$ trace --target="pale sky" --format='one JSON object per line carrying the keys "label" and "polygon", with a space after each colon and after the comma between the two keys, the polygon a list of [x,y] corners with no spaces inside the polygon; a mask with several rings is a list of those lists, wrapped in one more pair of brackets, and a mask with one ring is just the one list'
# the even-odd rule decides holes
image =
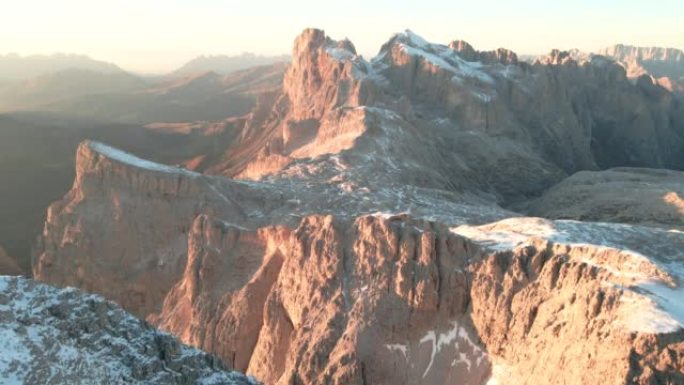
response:
{"label": "pale sky", "polygon": [[113,62],[128,70],[143,72],[160,72],[172,70],[199,54],[238,54],[246,51],[261,54],[289,54],[294,37],[305,27],[323,28],[334,39],[349,37],[362,55],[372,56],[392,34],[408,28],[432,42],[445,43],[455,39],[467,40],[477,49],[509,48],[519,53],[540,54],[555,48],[566,49],[575,48],[590,51],[616,43],[684,48],[684,0],[543,0],[424,0],[418,1],[396,0],[348,0],[344,1],[288,0],[278,1],[246,0],[0,0],[0,53],[38,54],[67,53],[85,54],[96,59]]}

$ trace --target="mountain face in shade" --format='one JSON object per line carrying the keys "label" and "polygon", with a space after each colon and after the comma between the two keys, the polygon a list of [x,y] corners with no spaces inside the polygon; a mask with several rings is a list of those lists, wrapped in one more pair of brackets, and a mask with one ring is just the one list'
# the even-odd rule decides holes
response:
{"label": "mountain face in shade", "polygon": [[[34,249],[34,277],[59,286],[73,285],[102,295],[187,343],[218,355],[227,364],[268,384],[532,384],[605,382],[619,384],[679,383],[684,381],[684,313],[681,304],[684,269],[684,234],[675,228],[666,207],[678,210],[676,171],[651,176],[644,168],[684,168],[684,110],[672,93],[646,78],[633,83],[619,64],[602,56],[574,60],[572,53],[555,51],[529,65],[507,50],[480,52],[464,42],[436,45],[409,31],[392,36],[370,62],[361,58],[349,40],[337,41],[311,28],[298,36],[281,87],[261,95],[251,113],[225,123],[234,134],[209,156],[191,162],[194,170],[151,162],[99,142],[85,140],[76,151],[76,177],[69,193],[49,207],[44,228]],[[642,186],[643,222],[612,215],[610,197],[572,209],[574,217],[552,211],[567,202],[564,188],[576,189],[587,170],[594,171],[590,189],[616,178],[624,186]],[[542,212],[554,219],[527,217],[506,207]],[[594,222],[580,222],[582,210],[592,211]],[[637,166],[642,169],[608,169],[615,166]],[[671,206],[659,205],[664,192]]]}
{"label": "mountain face in shade", "polygon": [[3,332],[0,337],[4,352],[0,357],[0,380],[4,383],[57,383],[164,384],[255,385],[255,381],[241,374],[226,371],[216,358],[184,345],[169,335],[158,331],[127,313],[116,305],[97,296],[84,294],[75,289],[58,289],[26,279],[13,277],[0,277],[0,322]]}

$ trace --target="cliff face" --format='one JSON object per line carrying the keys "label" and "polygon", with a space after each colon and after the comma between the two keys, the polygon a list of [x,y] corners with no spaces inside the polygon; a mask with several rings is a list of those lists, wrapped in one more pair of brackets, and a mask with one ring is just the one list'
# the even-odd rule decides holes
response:
{"label": "cliff face", "polygon": [[464,43],[432,45],[409,31],[392,37],[371,62],[359,57],[349,41],[336,42],[317,30],[306,30],[297,40],[282,91],[262,96],[254,112],[234,124],[239,133],[223,155],[208,162],[210,171],[240,178],[227,179],[147,162],[98,143],[86,142],[79,148],[76,182],[67,197],[51,206],[33,266],[37,278],[60,285],[76,285],[122,303],[125,308],[269,384],[391,384],[593,383],[597,377],[616,384],[678,383],[684,381],[683,318],[680,303],[684,236],[681,232],[630,225],[521,218],[497,205],[537,194],[576,170],[621,163],[675,167],[682,158],[680,108],[671,94],[646,79],[633,85],[619,65],[603,58],[575,60],[571,54],[557,51],[535,64],[518,63],[510,51],[478,52]]}
{"label": "cliff face", "polygon": [[336,41],[326,36],[323,31],[314,29],[307,29],[295,39],[292,56],[292,63],[286,74],[283,84],[283,92],[287,97],[290,104],[290,117],[294,120],[319,119],[329,111],[344,106],[354,107],[366,103],[368,96],[362,88],[362,79],[355,71],[361,60],[357,55],[354,45],[348,40]]}
{"label": "cliff face", "polygon": [[[305,217],[298,227],[292,230],[265,228],[253,232],[227,227],[223,223],[202,218],[195,222],[194,230],[201,234],[191,236],[190,262],[182,279],[167,298],[159,321],[159,326],[223,357],[239,369],[252,373],[265,383],[374,383],[386,381],[393,383],[446,383],[455,376],[470,378],[466,383],[479,383],[487,376],[489,365],[466,318],[467,294],[464,241],[449,235],[448,228],[406,218],[383,219],[369,216],[350,221],[327,216]],[[453,334],[446,343],[426,349],[420,340],[424,335],[436,336],[434,329]],[[449,370],[446,354],[435,356],[438,351],[460,352],[475,363],[470,368],[470,360]],[[189,323],[177,324],[179,311],[191,315]],[[237,277],[215,285],[207,274],[219,277]],[[196,291],[195,277],[201,277],[202,290]],[[449,257],[454,250],[463,253],[457,258]],[[408,351],[410,343],[415,346],[415,351]]]}
{"label": "cliff face", "polygon": [[[553,383],[560,378],[567,383],[593,382],[590,372],[609,382],[634,384],[680,382],[684,374],[682,356],[682,315],[678,299],[681,295],[681,254],[678,250],[681,238],[670,231],[623,225],[523,218],[506,220],[477,228],[462,226],[453,230],[468,237],[490,250],[497,250],[496,260],[502,261],[507,269],[501,270],[490,260],[490,269],[481,270],[484,286],[480,286],[490,305],[497,305],[499,320],[509,328],[500,329],[492,321],[498,318],[485,305],[480,312],[474,301],[473,306],[474,319],[489,320],[486,329],[480,329],[487,346],[503,358],[499,370],[514,383]],[[499,252],[513,246],[513,257],[506,257]],[[494,284],[498,276],[503,280],[503,285]],[[585,366],[593,369],[587,371],[580,368]],[[581,345],[572,340],[583,340]],[[563,375],[554,371],[561,368]]]}
{"label": "cliff face", "polygon": [[35,250],[33,272],[35,276],[60,286],[74,286],[100,293],[142,316],[154,311],[182,271],[186,262],[187,236],[193,216],[201,211],[218,212],[229,217],[243,218],[244,214],[229,199],[237,199],[246,192],[240,185],[234,185],[220,193],[221,183],[181,168],[164,166],[140,159],[96,142],[84,142],[79,146],[76,156],[76,179],[72,188],[62,201],[55,202],[48,209],[47,218],[41,239]]}
{"label": "cliff face", "polygon": [[586,225],[576,222],[554,222],[535,219],[513,219],[482,227],[459,226],[453,229],[403,216],[388,217],[364,216],[352,220],[323,216],[305,217],[296,229],[266,228],[251,232],[203,216],[194,222],[189,251],[190,258],[183,276],[166,298],[161,314],[150,317],[162,328],[201,348],[217,353],[227,362],[267,383],[343,384],[384,383],[411,384],[459,383],[482,384],[492,375],[513,384],[561,382],[580,385],[599,377],[611,383],[646,383],[657,380],[680,381],[684,379],[683,320],[677,309],[680,257],[677,250],[684,242],[681,236],[642,227],[625,229],[617,225]]}

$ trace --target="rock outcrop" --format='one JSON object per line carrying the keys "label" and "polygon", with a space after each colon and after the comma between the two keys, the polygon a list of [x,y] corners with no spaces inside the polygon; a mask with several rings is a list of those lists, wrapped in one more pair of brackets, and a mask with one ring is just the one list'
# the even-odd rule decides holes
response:
{"label": "rock outcrop", "polygon": [[3,331],[0,336],[4,352],[0,357],[0,379],[3,383],[52,384],[80,383],[121,384],[175,384],[256,385],[256,381],[241,374],[227,371],[217,358],[180,343],[174,337],[156,330],[144,322],[123,311],[120,307],[97,296],[84,294],[75,289],[58,289],[23,278],[0,277],[0,322]]}
{"label": "rock outcrop", "polygon": [[491,51],[476,51],[468,42],[461,40],[456,40],[449,43],[449,48],[450,48],[457,52],[460,57],[467,61],[474,62],[480,62],[488,64],[492,64],[499,63],[505,65],[513,65],[518,64],[518,58],[516,54],[508,49],[502,48]]}
{"label": "rock outcrop", "polygon": [[[219,221],[202,218],[196,221],[189,263],[183,278],[166,299],[158,324],[163,328],[217,354],[266,383],[321,383],[344,384],[380,383],[449,383],[450,379],[461,378],[464,383],[479,384],[489,374],[490,364],[465,313],[468,302],[468,285],[464,267],[468,264],[463,240],[450,234],[446,227],[400,217],[390,219],[368,216],[351,221],[329,216],[309,216],[295,229],[263,228],[256,232],[227,227]],[[464,356],[462,364],[452,365],[451,355]],[[188,314],[187,324],[179,324],[178,312]],[[214,281],[211,277],[236,277],[229,280]]]}

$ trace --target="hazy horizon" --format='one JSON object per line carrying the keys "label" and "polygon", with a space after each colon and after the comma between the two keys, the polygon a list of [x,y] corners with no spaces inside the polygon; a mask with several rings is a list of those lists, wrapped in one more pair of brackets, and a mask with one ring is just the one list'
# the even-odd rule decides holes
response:
{"label": "hazy horizon", "polygon": [[[15,53],[22,56],[61,53],[86,55],[94,59],[113,63],[129,71],[143,73],[161,73],[173,70],[199,55],[239,55],[248,51],[259,55],[280,55],[290,53],[292,41],[305,27],[323,28],[329,36],[339,39],[348,37],[363,56],[372,57],[393,33],[409,29],[431,41],[445,44],[454,39],[466,40],[478,49],[508,48],[520,54],[543,54],[554,48],[593,51],[618,43],[645,46],[684,48],[684,24],[677,19],[684,13],[684,3],[670,0],[652,2],[601,0],[588,4],[565,1],[551,5],[539,0],[524,0],[514,4],[498,0],[481,1],[477,4],[439,0],[428,0],[416,5],[405,1],[379,1],[369,4],[354,0],[335,7],[323,6],[312,0],[298,0],[287,2],[219,0],[121,1],[114,2],[104,1],[65,0],[57,3],[41,0],[28,0],[6,6],[0,18],[0,38],[4,43],[0,55]],[[656,9],[669,11],[655,13]]]}

